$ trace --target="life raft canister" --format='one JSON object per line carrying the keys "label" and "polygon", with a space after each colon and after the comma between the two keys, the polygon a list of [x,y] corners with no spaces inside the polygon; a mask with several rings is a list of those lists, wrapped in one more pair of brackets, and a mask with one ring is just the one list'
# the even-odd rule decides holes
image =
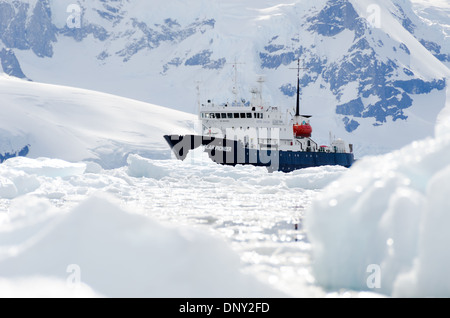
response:
{"label": "life raft canister", "polygon": [[312,129],[311,125],[307,123],[304,123],[300,125],[294,125],[293,128],[295,137],[300,137],[307,138],[311,137],[312,133]]}

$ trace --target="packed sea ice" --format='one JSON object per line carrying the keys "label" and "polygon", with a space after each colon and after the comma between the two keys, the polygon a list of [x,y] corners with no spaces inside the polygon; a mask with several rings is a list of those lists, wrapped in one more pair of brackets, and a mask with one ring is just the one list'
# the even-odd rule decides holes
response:
{"label": "packed sea ice", "polygon": [[309,272],[309,244],[301,225],[304,210],[322,187],[345,173],[347,169],[340,167],[325,167],[301,170],[290,174],[277,173],[269,174],[265,168],[245,167],[224,167],[211,162],[198,152],[183,162],[172,160],[153,160],[130,154],[124,167],[106,170],[94,162],[70,163],[62,160],[43,158],[32,159],[19,157],[10,159],[0,166],[0,264],[0,296],[128,297],[272,297],[325,295],[319,286],[315,286]]}

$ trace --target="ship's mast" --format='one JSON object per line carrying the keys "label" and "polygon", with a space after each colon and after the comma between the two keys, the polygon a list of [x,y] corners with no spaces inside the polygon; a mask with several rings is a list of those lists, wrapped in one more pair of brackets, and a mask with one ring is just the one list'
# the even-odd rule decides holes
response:
{"label": "ship's mast", "polygon": [[300,82],[300,59],[298,59],[298,65],[297,72],[298,70],[297,77],[297,92],[296,109],[296,115],[294,115],[298,118],[300,115],[300,86],[299,88]]}
{"label": "ship's mast", "polygon": [[301,116],[300,113],[300,70],[303,69],[307,69],[305,68],[301,68],[300,65],[300,57],[297,62],[298,62],[297,71],[297,83],[296,102],[296,108],[295,119],[295,123],[298,124]]}

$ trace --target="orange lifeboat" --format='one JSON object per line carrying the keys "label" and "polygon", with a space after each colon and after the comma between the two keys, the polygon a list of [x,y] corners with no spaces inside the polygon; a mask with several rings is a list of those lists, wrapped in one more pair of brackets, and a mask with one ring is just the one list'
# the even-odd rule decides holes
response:
{"label": "orange lifeboat", "polygon": [[300,137],[307,138],[311,137],[312,133],[312,128],[309,123],[304,123],[300,125],[297,125],[299,124],[293,126],[294,133],[295,137]]}

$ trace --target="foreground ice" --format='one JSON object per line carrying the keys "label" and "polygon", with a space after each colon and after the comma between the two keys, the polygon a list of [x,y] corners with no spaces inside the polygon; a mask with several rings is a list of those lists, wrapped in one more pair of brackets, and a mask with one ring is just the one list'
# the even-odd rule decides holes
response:
{"label": "foreground ice", "polygon": [[[383,156],[364,158],[338,180],[329,185],[314,202],[306,216],[306,229],[312,245],[314,259],[313,270],[315,277],[320,285],[333,289],[373,290],[389,295],[401,297],[409,296],[422,297],[437,296],[450,297],[450,277],[447,272],[450,267],[450,251],[447,246],[450,241],[450,145],[450,105],[439,116],[435,137],[416,142],[395,152]],[[450,88],[446,99],[450,103]]]}
{"label": "foreground ice", "polygon": [[347,169],[339,167],[326,167],[302,170],[290,174],[276,173],[270,174],[263,168],[239,166],[235,168],[216,165],[198,154],[184,162],[173,160],[152,160],[129,154],[126,167],[105,171],[97,164],[89,162],[73,163],[52,159],[12,158],[0,166],[0,296],[8,297],[25,296],[109,297],[124,296],[151,297],[266,297],[291,296],[323,296],[324,292],[317,286],[309,273],[309,243],[302,227],[303,212],[321,188],[340,177]]}
{"label": "foreground ice", "polygon": [[[101,295],[112,297],[229,297],[233,296],[246,297],[253,295],[257,297],[277,296],[277,293],[259,283],[250,276],[241,274],[239,270],[239,258],[226,247],[221,241],[208,238],[197,232],[180,230],[162,226],[146,217],[125,212],[115,205],[113,199],[91,198],[67,213],[49,216],[43,220],[37,220],[31,224],[17,224],[13,221],[11,226],[15,227],[13,233],[4,234],[2,260],[0,264],[0,273],[8,278],[35,277],[57,278],[66,283],[66,289],[79,288],[81,282]],[[15,246],[5,246],[5,241],[14,242]],[[37,230],[35,235],[28,234],[33,230]],[[75,274],[79,275],[80,282],[76,280]],[[37,292],[43,292],[36,286]],[[48,288],[45,282],[43,288]],[[49,288],[49,293],[55,292]]]}

